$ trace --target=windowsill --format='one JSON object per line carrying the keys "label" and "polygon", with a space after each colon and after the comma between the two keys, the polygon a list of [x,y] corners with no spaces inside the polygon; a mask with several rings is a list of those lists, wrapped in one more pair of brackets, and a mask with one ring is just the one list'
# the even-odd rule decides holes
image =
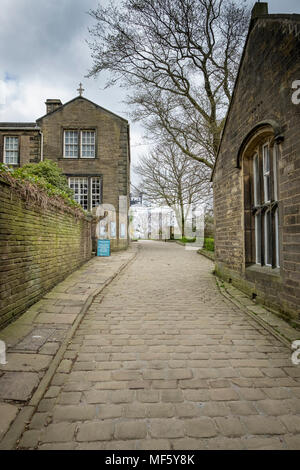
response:
{"label": "windowsill", "polygon": [[253,264],[251,265],[246,267],[246,273],[254,273],[261,274],[267,276],[273,276],[279,278],[280,278],[280,269],[279,267],[275,268],[273,268],[269,266],[262,266],[257,264]]}
{"label": "windowsill", "polygon": [[87,161],[100,159],[97,157],[73,157],[75,158],[67,157],[58,157],[58,160],[69,161]]}

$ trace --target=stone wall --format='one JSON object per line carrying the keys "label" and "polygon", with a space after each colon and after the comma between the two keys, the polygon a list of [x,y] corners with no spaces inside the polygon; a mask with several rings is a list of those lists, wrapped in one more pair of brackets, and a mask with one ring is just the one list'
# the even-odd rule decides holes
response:
{"label": "stone wall", "polygon": [[42,209],[25,201],[6,183],[0,180],[0,328],[22,313],[31,305],[37,301],[49,290],[82,264],[91,258],[91,221],[84,217],[77,219],[73,214],[48,205],[46,209]]}
{"label": "stone wall", "polygon": [[[280,312],[288,318],[300,324],[300,173],[300,141],[299,137],[300,119],[300,104],[296,105],[292,101],[292,83],[300,78],[300,15],[267,15],[252,21],[249,34],[225,127],[213,177],[214,189],[215,243],[216,269],[217,273],[260,301]],[[246,216],[245,211],[244,162],[238,160],[242,145],[255,127],[264,122],[278,123],[280,135],[278,170],[280,256],[280,268],[272,270],[264,266],[248,265],[245,255],[245,232]],[[274,130],[275,137],[278,129]]]}

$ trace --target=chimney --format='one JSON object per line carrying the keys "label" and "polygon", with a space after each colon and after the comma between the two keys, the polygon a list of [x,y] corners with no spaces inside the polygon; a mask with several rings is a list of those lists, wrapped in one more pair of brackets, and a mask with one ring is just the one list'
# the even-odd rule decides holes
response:
{"label": "chimney", "polygon": [[62,103],[60,99],[47,99],[45,103],[46,105],[46,113],[48,114],[53,111],[62,106]]}
{"label": "chimney", "polygon": [[261,16],[268,15],[268,3],[266,2],[256,2],[252,10],[251,17],[252,20]]}

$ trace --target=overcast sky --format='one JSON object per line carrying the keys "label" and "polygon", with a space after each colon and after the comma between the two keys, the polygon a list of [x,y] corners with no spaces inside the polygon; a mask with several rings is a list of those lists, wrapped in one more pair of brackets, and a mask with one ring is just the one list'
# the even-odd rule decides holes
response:
{"label": "overcast sky", "polygon": [[[100,0],[0,0],[0,122],[11,121],[34,121],[45,113],[45,99],[50,98],[59,98],[64,103],[78,95],[77,89],[81,81],[85,89],[84,96],[102,106],[128,119],[127,108],[123,102],[126,92],[117,87],[104,90],[105,77],[101,76],[96,79],[84,78],[91,66],[90,50],[85,41],[89,39],[88,28],[94,22],[87,12],[96,7]],[[269,13],[300,13],[300,0],[269,0]],[[142,129],[137,123],[131,123],[131,137],[133,164],[137,161],[138,155],[148,148],[143,145]],[[248,0],[251,6],[256,2]]]}

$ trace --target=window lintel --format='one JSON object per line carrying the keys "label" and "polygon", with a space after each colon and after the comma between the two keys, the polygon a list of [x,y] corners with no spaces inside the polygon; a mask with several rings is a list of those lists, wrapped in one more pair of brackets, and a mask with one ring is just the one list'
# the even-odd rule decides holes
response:
{"label": "window lintel", "polygon": [[249,151],[253,152],[253,146],[257,145],[261,141],[265,140],[268,136],[274,138],[272,139],[276,144],[280,144],[284,140],[284,136],[282,128],[278,122],[272,119],[258,122],[247,134],[244,138],[239,148],[237,156],[236,164],[236,168],[241,169],[242,165],[242,160],[245,154]]}

